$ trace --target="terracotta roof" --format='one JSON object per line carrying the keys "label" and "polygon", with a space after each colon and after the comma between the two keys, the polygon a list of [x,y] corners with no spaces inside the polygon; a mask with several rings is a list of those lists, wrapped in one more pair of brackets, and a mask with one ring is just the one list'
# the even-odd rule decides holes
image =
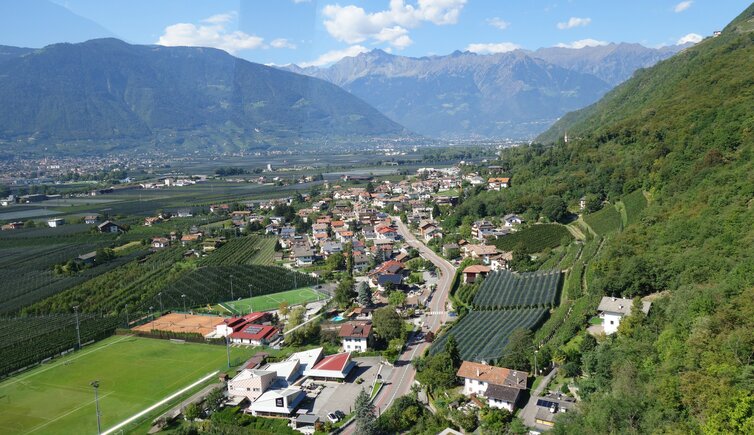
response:
{"label": "terracotta roof", "polygon": [[473,266],[469,266],[463,270],[463,273],[486,273],[490,272],[491,269],[487,266],[481,265],[471,265]]}
{"label": "terracotta roof", "polygon": [[527,387],[528,372],[517,371],[506,368],[502,368],[474,362],[464,361],[456,374],[460,377],[479,380],[491,384],[506,386],[523,389]]}
{"label": "terracotta roof", "polygon": [[315,370],[324,370],[341,372],[346,368],[350,359],[350,352],[346,353],[341,353],[328,356],[324,358],[312,368]]}
{"label": "terracotta roof", "polygon": [[342,325],[339,333],[339,337],[356,338],[368,338],[371,332],[372,327],[371,323],[365,322],[350,322]]}
{"label": "terracotta roof", "polygon": [[232,333],[230,338],[245,339],[258,341],[269,338],[277,333],[277,328],[271,326],[248,324],[240,331]]}

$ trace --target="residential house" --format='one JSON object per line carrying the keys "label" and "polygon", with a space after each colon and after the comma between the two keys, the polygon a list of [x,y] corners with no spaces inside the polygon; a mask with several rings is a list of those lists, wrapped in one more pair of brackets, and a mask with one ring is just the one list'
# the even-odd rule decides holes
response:
{"label": "residential house", "polygon": [[447,257],[451,254],[449,253],[455,252],[455,250],[459,250],[457,251],[460,252],[460,248],[458,244],[456,243],[449,243],[442,246],[442,254]]}
{"label": "residential house", "polygon": [[295,260],[297,266],[299,267],[308,266],[313,264],[315,260],[315,254],[313,250],[309,247],[305,246],[294,246],[291,253],[291,258]]}
{"label": "residential house", "polygon": [[490,256],[489,267],[494,271],[505,270],[509,269],[509,264],[512,260],[512,252],[504,252]]}
{"label": "residential house", "polygon": [[486,364],[468,361],[463,361],[456,375],[464,380],[463,394],[467,396],[479,396],[487,398],[489,406],[508,410],[512,414],[523,391],[527,389],[528,373],[505,368],[491,366]]}
{"label": "residential house", "polygon": [[333,254],[343,252],[343,247],[342,243],[338,242],[331,241],[327,241],[321,244],[320,253],[326,258]]}
{"label": "residential house", "polygon": [[162,221],[162,217],[158,216],[154,216],[156,217],[149,217],[145,218],[144,223],[145,226],[151,226]]}
{"label": "residential house", "polygon": [[488,190],[492,190],[499,191],[504,188],[508,188],[510,185],[510,178],[504,177],[498,177],[494,178],[489,178],[487,182],[487,186]]}
{"label": "residential house", "polygon": [[100,233],[120,233],[125,232],[123,228],[117,224],[107,219],[106,221],[98,225],[97,228]]}
{"label": "residential house", "polygon": [[[603,331],[607,336],[617,332],[618,328],[623,317],[630,315],[632,310],[633,300],[631,299],[611,297],[603,297],[598,307],[599,316],[602,320]],[[642,301],[642,310],[643,314],[648,314],[652,303],[648,301]]]}
{"label": "residential house", "polygon": [[9,230],[20,229],[24,226],[23,222],[12,222],[2,226],[2,231]]}
{"label": "residential house", "polygon": [[508,214],[503,217],[504,226],[508,228],[511,228],[521,224],[524,222],[523,218],[522,218],[515,214]]}
{"label": "residential house", "polygon": [[183,246],[186,246],[187,244],[200,241],[202,237],[202,233],[195,233],[191,234],[186,234],[181,237],[181,242]]}
{"label": "residential house", "polygon": [[377,239],[381,240],[396,241],[398,237],[397,230],[392,227],[384,226],[377,231]]}
{"label": "residential house", "polygon": [[486,240],[486,238],[490,237],[495,228],[493,224],[486,220],[478,220],[473,223],[471,229],[471,236],[476,239],[482,241]]}
{"label": "residential house", "polygon": [[272,389],[267,391],[260,396],[252,403],[248,409],[254,416],[285,417],[292,416],[306,395],[299,387],[292,387],[283,389]]}
{"label": "residential house", "polygon": [[463,282],[466,284],[472,284],[476,282],[479,278],[483,278],[487,276],[490,272],[491,268],[487,266],[481,265],[473,265],[466,267],[463,271]]}
{"label": "residential house", "polygon": [[47,221],[48,226],[53,228],[61,226],[65,224],[65,220],[61,218],[54,218]]}
{"label": "residential house", "polygon": [[96,224],[99,220],[99,216],[97,215],[88,215],[84,217],[84,223],[87,224],[91,225],[92,224]]}
{"label": "residential house", "polygon": [[168,238],[164,237],[156,237],[152,239],[151,244],[152,248],[157,249],[162,249],[170,246],[170,241]]}
{"label": "residential house", "polygon": [[366,352],[371,344],[372,340],[372,326],[370,322],[347,322],[342,325],[339,332],[339,336],[342,341],[343,349],[347,352]]}
{"label": "residential house", "polygon": [[575,399],[564,395],[560,393],[551,393],[544,396],[537,398],[536,405],[535,423],[539,425],[551,427],[555,425],[555,422],[559,415],[562,415],[568,412],[572,412],[576,408],[576,403]]}
{"label": "residential house", "polygon": [[376,284],[379,291],[384,292],[390,288],[394,289],[401,286],[403,281],[403,275],[397,274],[391,274],[382,274],[377,276],[376,280]]}
{"label": "residential house", "polygon": [[492,256],[496,255],[498,252],[496,247],[492,245],[468,244],[462,247],[461,250],[464,258],[469,258],[480,259],[486,264],[490,264],[490,260]]}

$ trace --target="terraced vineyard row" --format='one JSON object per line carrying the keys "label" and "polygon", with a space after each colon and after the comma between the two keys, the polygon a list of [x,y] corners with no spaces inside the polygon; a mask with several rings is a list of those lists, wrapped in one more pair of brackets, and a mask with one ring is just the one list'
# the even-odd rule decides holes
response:
{"label": "terraced vineyard row", "polygon": [[511,251],[519,249],[526,253],[531,254],[537,253],[547,249],[551,249],[561,245],[563,239],[572,240],[573,236],[564,225],[556,224],[538,224],[499,238],[493,241],[494,245],[499,249],[503,251]]}
{"label": "terraced vineyard row", "polygon": [[274,248],[276,242],[275,237],[249,236],[232,239],[205,258],[201,260],[200,264],[208,266],[232,265],[237,264],[254,264],[269,265],[273,263]]}
{"label": "terraced vineyard row", "polygon": [[533,329],[542,323],[547,314],[547,310],[538,308],[520,308],[522,309],[485,311],[472,311],[466,315],[446,333],[441,336],[433,345],[430,350],[431,355],[445,348],[445,343],[450,335],[454,336],[458,344],[460,355],[463,360],[491,362],[500,358],[510,335],[516,328]]}
{"label": "terraced vineyard row", "polygon": [[561,271],[542,271],[526,273],[518,273],[502,270],[490,274],[485,279],[473,300],[473,304],[476,309],[501,309],[515,307],[534,307],[553,306],[556,301],[561,282]]}
{"label": "terraced vineyard row", "polygon": [[639,221],[641,213],[647,205],[647,201],[641,189],[639,189],[625,196],[621,199],[625,207],[627,220],[626,225],[630,225]]}
{"label": "terraced vineyard row", "polygon": [[620,231],[622,227],[622,219],[621,215],[617,210],[613,204],[605,204],[603,208],[597,212],[585,215],[583,219],[592,229],[597,235],[602,236],[614,232]]}

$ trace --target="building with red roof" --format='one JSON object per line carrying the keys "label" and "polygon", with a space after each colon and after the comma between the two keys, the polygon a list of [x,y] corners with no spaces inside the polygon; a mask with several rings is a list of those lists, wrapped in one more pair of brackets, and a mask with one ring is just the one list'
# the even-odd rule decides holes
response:
{"label": "building with red roof", "polygon": [[250,325],[256,325],[258,326],[270,321],[270,313],[266,312],[254,312],[244,316],[227,318],[215,326],[215,330],[214,337],[226,337],[231,335],[236,332],[238,332]]}
{"label": "building with red roof", "polygon": [[276,327],[267,325],[258,325],[247,323],[239,330],[230,334],[230,342],[237,344],[242,344],[255,346],[266,345],[273,341],[279,337],[279,331]]}
{"label": "building with red roof", "polygon": [[491,268],[487,266],[481,265],[472,265],[467,267],[463,271],[463,282],[469,284],[473,283],[479,278],[486,277],[490,272]]}
{"label": "building with red roof", "polygon": [[351,370],[355,367],[356,363],[352,361],[350,352],[344,352],[325,357],[312,367],[304,371],[304,376],[327,381],[328,380],[342,381],[346,379]]}
{"label": "building with red roof", "polygon": [[343,347],[345,351],[366,352],[372,341],[372,324],[369,322],[347,322],[342,325],[339,332],[339,336],[342,340]]}

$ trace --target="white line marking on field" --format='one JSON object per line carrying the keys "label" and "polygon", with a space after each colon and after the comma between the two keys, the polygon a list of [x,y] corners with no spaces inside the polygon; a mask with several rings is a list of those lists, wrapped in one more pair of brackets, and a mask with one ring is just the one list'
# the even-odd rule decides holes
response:
{"label": "white line marking on field", "polygon": [[116,425],[102,433],[102,435],[107,435],[114,432],[145,415],[168,402],[181,395],[186,393],[189,390],[195,387],[217,375],[220,371],[214,371],[197,381],[165,398]]}
{"label": "white line marking on field", "polygon": [[[90,400],[82,405],[70,411],[55,418],[33,428],[26,433],[26,434],[34,432],[58,420],[76,412],[86,407],[94,404],[95,400]],[[115,392],[109,392],[99,398],[100,400],[114,393]]]}
{"label": "white line marking on field", "polygon": [[0,388],[6,387],[22,381],[28,378],[47,371],[69,362],[110,346],[120,342],[128,338],[132,338],[134,336],[128,335],[120,339],[108,344],[92,349],[87,352],[82,352],[76,353],[71,357],[42,369],[25,374],[18,377],[14,380],[0,385]]}

